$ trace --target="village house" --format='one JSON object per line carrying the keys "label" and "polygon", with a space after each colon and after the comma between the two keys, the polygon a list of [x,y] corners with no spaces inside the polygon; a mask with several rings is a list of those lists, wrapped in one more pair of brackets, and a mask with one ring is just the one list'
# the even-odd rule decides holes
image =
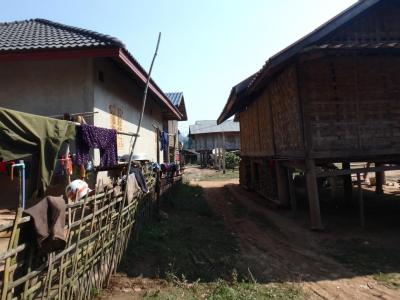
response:
{"label": "village house", "polygon": [[[169,120],[166,122],[164,122],[163,127],[164,131],[167,131],[169,135],[168,150],[164,152],[164,162],[180,162],[182,161],[180,153],[182,149],[182,142],[180,139],[180,133],[178,127],[178,120]],[[167,96],[172,103],[177,109],[180,113],[182,117],[181,117],[180,121],[187,121],[187,116],[185,103],[184,96],[182,92],[176,92],[172,93],[166,93]]]}
{"label": "village house", "polygon": [[200,159],[199,163],[203,166],[207,165],[209,159],[214,149],[223,149],[227,151],[235,151],[240,149],[240,132],[239,123],[232,120],[227,120],[221,124],[217,125],[217,121],[213,120],[205,120],[201,121],[196,121],[194,125],[189,126],[189,148],[200,154]]}
{"label": "village house", "polygon": [[[135,133],[139,119],[145,83],[148,75],[120,40],[106,35],[42,19],[29,20],[5,23],[0,23],[0,106],[11,109],[46,116],[51,116],[89,112],[85,119],[88,124],[106,128],[112,128],[122,132]],[[163,91],[151,80],[143,122],[135,153],[143,154],[148,160],[162,162],[163,153],[157,152],[158,131],[170,120],[178,121],[187,118],[184,106],[174,105]],[[118,135],[118,155],[122,156],[129,153],[131,136]]]}
{"label": "village house", "polygon": [[[293,171],[304,173],[305,177],[312,228],[322,229],[317,179],[338,176],[344,178],[344,188],[348,196],[352,192],[352,173],[357,177],[361,224],[363,224],[363,201],[361,189],[360,172],[376,172],[377,193],[382,191],[383,171],[400,168],[391,164],[398,162],[400,150],[400,101],[400,83],[398,74],[400,70],[400,2],[391,0],[366,0],[358,2],[309,34],[269,59],[260,71],[234,87],[218,120],[219,125],[233,115],[239,120],[241,132],[241,153],[240,180],[241,184],[284,206],[296,206],[293,185]],[[372,162],[375,167],[351,169],[351,162]]]}

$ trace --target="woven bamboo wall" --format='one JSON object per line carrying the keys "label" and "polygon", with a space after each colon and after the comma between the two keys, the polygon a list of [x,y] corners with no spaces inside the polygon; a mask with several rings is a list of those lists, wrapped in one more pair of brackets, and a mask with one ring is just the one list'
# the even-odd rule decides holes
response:
{"label": "woven bamboo wall", "polygon": [[272,123],[269,90],[264,90],[262,94],[253,102],[249,106],[246,111],[240,112],[241,147],[241,154],[247,156],[274,156],[273,128]]}
{"label": "woven bamboo wall", "polygon": [[302,156],[304,147],[302,128],[301,113],[298,96],[298,91],[296,67],[293,65],[284,70],[270,85],[269,90],[271,101],[276,154],[280,156],[291,157]]}
{"label": "woven bamboo wall", "polygon": [[393,41],[397,41],[400,36],[400,6],[398,0],[387,0],[380,3],[353,20],[326,38],[322,43],[328,42],[337,42],[341,41],[345,42],[354,41],[360,42]]}
{"label": "woven bamboo wall", "polygon": [[[15,221],[0,226],[0,233],[11,233],[8,250],[0,255],[1,300],[12,299],[89,299],[107,283],[108,276],[114,272],[123,255],[133,229],[136,235],[145,221],[150,216],[155,196],[155,178],[148,172],[145,177],[151,192],[147,194],[141,194],[131,202],[123,201],[123,193],[113,190],[97,191],[95,195],[67,206],[67,245],[64,251],[52,253],[42,259],[36,248],[22,237],[31,218],[22,216],[22,208],[18,209]],[[164,192],[168,187],[163,183],[161,187]]]}
{"label": "woven bamboo wall", "polygon": [[247,110],[240,113],[241,136],[242,146],[241,150],[242,155],[251,156],[272,156],[276,155],[290,157],[296,157],[304,155],[304,148],[302,127],[301,112],[298,95],[297,75],[295,66],[291,66],[278,75],[248,107]]}
{"label": "woven bamboo wall", "polygon": [[305,108],[306,131],[310,136],[310,148],[314,157],[352,157],[396,154],[400,152],[400,79],[398,75],[400,71],[400,56],[385,54],[359,54],[345,55],[331,56],[303,63],[300,69],[301,79],[300,86]]}

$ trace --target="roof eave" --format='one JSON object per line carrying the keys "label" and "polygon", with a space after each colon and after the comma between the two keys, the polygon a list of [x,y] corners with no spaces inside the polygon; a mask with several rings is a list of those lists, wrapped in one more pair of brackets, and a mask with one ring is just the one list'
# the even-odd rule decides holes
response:
{"label": "roof eave", "polygon": [[282,65],[283,64],[297,55],[306,47],[310,46],[312,44],[317,42],[328,35],[341,26],[371,7],[382,1],[383,0],[363,0],[357,2],[351,6],[323,24],[313,31],[289,46],[279,52],[270,58],[260,72],[260,75],[256,77],[250,88],[252,91],[256,90],[258,86],[264,79],[266,77],[272,76],[277,70],[281,69]]}
{"label": "roof eave", "polygon": [[[182,115],[182,117],[181,121],[186,121],[188,120],[186,108],[184,97],[182,96],[180,100],[180,102],[178,108],[178,109]],[[182,109],[179,108],[182,106]]]}
{"label": "roof eave", "polygon": [[234,89],[232,88],[231,92],[225,105],[222,112],[221,113],[217,120],[217,125],[219,125],[225,121],[230,117],[233,115],[232,110],[236,98],[236,94],[234,93]]}
{"label": "roof eave", "polygon": [[[124,49],[116,47],[84,47],[86,48],[56,49],[34,49],[6,51],[0,51],[0,61],[12,61],[35,60],[46,60],[69,59],[89,57],[93,58],[96,57],[108,57],[113,59],[127,67],[130,72],[144,84],[147,82],[147,74],[139,67],[135,61],[126,54]],[[173,119],[180,120],[182,119],[182,114],[176,109],[157,85],[151,80],[148,88],[167,109]]]}
{"label": "roof eave", "polygon": [[[141,71],[137,65],[129,56],[123,48],[119,48],[118,58],[120,62],[121,62],[126,66],[145,84],[147,80],[147,74]],[[168,108],[169,112],[173,114],[176,118],[176,120],[181,120],[182,116],[172,103],[168,99],[167,97],[157,85],[151,80],[149,84],[149,88],[156,97]]]}
{"label": "roof eave", "polygon": [[4,51],[0,51],[0,61],[12,61],[35,60],[48,60],[65,59],[69,59],[89,57],[113,57],[118,55],[119,48],[103,47],[95,47],[90,48],[88,47],[86,48],[57,49],[34,49],[20,50]]}
{"label": "roof eave", "polygon": [[230,94],[222,112],[217,120],[217,125],[222,123],[237,113],[244,109],[247,106],[242,104],[244,99],[245,101],[248,94],[248,87],[249,85],[257,74],[257,72],[239,83],[232,88]]}

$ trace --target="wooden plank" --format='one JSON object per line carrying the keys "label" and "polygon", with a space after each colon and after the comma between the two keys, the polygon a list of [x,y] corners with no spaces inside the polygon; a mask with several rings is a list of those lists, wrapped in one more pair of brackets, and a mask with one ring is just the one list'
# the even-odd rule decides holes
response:
{"label": "wooden plank", "polygon": [[275,161],[275,169],[277,185],[278,199],[280,203],[280,205],[285,206],[289,206],[290,197],[289,194],[289,190],[287,172],[286,170],[279,161]]}
{"label": "wooden plank", "polygon": [[397,166],[389,166],[375,167],[365,168],[347,169],[339,170],[321,171],[316,173],[317,178],[318,177],[325,177],[338,176],[350,174],[356,174],[368,172],[376,172],[391,171],[400,170],[400,166],[396,165]]}
{"label": "wooden plank", "polygon": [[[375,190],[376,194],[382,195],[384,193],[383,189],[383,185],[385,180],[385,172],[383,171],[377,171],[375,172],[376,180],[376,185]],[[375,167],[381,167],[384,166],[380,163],[375,163]]]}
{"label": "wooden plank", "polygon": [[305,161],[297,160],[299,161],[289,160],[282,160],[281,163],[284,167],[286,167],[290,169],[295,169],[304,171],[306,170],[306,166],[304,162]]}
{"label": "wooden plank", "polygon": [[297,200],[295,192],[294,182],[293,173],[293,169],[289,168],[287,168],[288,183],[290,202],[292,212],[297,210]]}
{"label": "wooden plank", "polygon": [[[352,181],[351,174],[345,174],[347,175],[343,175],[343,180],[345,197],[347,200],[351,200],[352,198]],[[342,165],[342,170],[350,170],[351,168],[350,163],[348,162],[343,162]]]}
{"label": "wooden plank", "polygon": [[363,228],[365,228],[365,224],[364,207],[364,201],[362,188],[361,177],[360,173],[357,173],[357,177],[358,193],[359,214],[360,218],[360,226]]}
{"label": "wooden plank", "polygon": [[309,206],[311,225],[311,230],[323,230],[320,208],[318,190],[317,180],[316,173],[315,161],[311,159],[306,159],[306,168],[307,166],[306,175],[306,179],[307,191]]}

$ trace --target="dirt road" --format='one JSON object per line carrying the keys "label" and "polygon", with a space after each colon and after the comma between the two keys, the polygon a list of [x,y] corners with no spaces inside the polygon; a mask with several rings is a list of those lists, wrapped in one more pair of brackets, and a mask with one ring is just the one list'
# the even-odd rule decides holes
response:
{"label": "dirt road", "polygon": [[[214,263],[230,251],[231,246],[215,248],[217,243],[225,238],[223,234],[215,236],[211,234],[221,226],[213,227],[208,222],[221,222],[227,233],[234,238],[236,245],[234,257],[239,257],[233,263],[239,274],[248,274],[262,284],[294,283],[305,291],[304,299],[400,299],[400,244],[398,235],[399,223],[389,219],[389,213],[384,216],[388,221],[389,227],[381,218],[374,222],[378,225],[365,231],[357,227],[357,217],[345,211],[345,218],[336,211],[331,215],[330,228],[324,232],[314,232],[308,229],[308,214],[306,209],[295,212],[268,208],[265,200],[241,188],[233,173],[224,175],[213,170],[190,168],[186,171],[186,180],[202,188],[202,193],[190,191],[183,195],[171,195],[172,198],[180,197],[184,204],[187,200],[196,203],[196,197],[204,198],[211,208],[215,215],[207,219],[208,214],[194,215],[190,208],[185,208],[180,215],[176,215],[178,207],[173,205],[168,212],[169,227],[165,229],[165,224],[151,229],[147,245],[140,255],[132,258],[127,254],[128,269],[114,276],[109,294],[105,293],[102,299],[143,299],[151,291],[157,290],[172,299],[166,281],[154,275],[154,269],[161,271],[159,262],[163,259],[167,262],[176,256],[181,258],[176,263],[184,268],[182,274],[190,274],[195,268],[208,269],[207,259],[203,261],[202,255]],[[324,217],[328,220],[329,214],[325,212]],[[173,235],[175,231],[180,232],[177,237]],[[137,247],[134,243],[133,254]],[[192,238],[198,240],[194,244]]]}
{"label": "dirt road", "polygon": [[243,259],[240,267],[244,269],[248,268],[259,281],[266,282],[301,282],[310,299],[400,299],[400,292],[380,284],[369,275],[359,276],[322,251],[321,247],[328,241],[333,241],[338,238],[326,233],[315,233],[299,225],[285,214],[267,208],[263,205],[257,204],[257,200],[264,201],[257,196],[240,188],[236,179],[226,181],[203,181],[197,182],[204,190],[204,195],[208,202],[223,219],[228,227],[236,234],[239,239],[243,255]]}

